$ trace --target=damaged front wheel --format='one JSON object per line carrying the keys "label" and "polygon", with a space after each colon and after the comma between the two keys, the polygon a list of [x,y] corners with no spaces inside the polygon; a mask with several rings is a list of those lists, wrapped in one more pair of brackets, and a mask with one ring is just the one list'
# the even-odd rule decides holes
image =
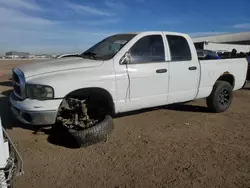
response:
{"label": "damaged front wheel", "polygon": [[[107,139],[108,135],[113,131],[114,127],[112,118],[108,115],[98,114],[99,113],[92,114],[88,111],[90,107],[96,106],[86,100],[82,100],[75,98],[68,98],[64,99],[59,109],[57,120],[57,122],[67,129],[69,134],[75,139],[79,147],[84,147],[92,145]],[[94,111],[98,113],[98,109]]]}
{"label": "damaged front wheel", "polygon": [[86,129],[75,131],[77,130],[71,129],[68,130],[71,135],[75,140],[80,147],[85,147],[107,140],[109,134],[113,131],[114,127],[112,118],[108,115],[106,115],[104,119],[95,125]]}

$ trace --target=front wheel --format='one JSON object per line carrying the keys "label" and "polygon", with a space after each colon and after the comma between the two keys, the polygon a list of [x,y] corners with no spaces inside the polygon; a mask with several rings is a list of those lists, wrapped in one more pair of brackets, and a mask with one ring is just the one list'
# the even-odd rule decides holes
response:
{"label": "front wheel", "polygon": [[58,115],[57,122],[67,129],[67,131],[72,138],[74,138],[79,147],[86,147],[97,143],[102,141],[107,140],[108,135],[113,131],[114,127],[112,117],[108,115],[106,115],[105,108],[101,102],[96,102],[93,100],[83,100],[76,98],[69,97],[64,100],[60,106]]}
{"label": "front wheel", "polygon": [[207,105],[210,110],[216,113],[218,113],[226,111],[230,106],[232,102],[233,98],[233,89],[231,85],[227,82],[225,81],[217,81],[215,84],[213,89],[212,92],[208,98],[207,96]]}

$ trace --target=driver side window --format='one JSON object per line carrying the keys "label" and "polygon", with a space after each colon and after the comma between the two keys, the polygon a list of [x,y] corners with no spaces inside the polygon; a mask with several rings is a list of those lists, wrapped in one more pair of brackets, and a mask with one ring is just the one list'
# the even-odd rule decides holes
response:
{"label": "driver side window", "polygon": [[165,54],[163,40],[161,35],[149,35],[151,36],[147,36],[143,37],[136,42],[131,48],[129,52],[130,52],[130,64],[150,63],[154,63],[163,62],[165,61]]}

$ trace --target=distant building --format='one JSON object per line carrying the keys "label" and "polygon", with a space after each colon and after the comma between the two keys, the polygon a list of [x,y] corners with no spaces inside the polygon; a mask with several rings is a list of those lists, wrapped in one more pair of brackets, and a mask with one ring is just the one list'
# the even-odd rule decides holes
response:
{"label": "distant building", "polygon": [[218,35],[210,36],[197,37],[193,38],[193,41],[195,45],[196,49],[200,49],[218,51],[232,51],[232,49],[236,49],[239,52],[249,52],[250,50],[250,32],[242,32],[238,33],[231,33]]}
{"label": "distant building", "polygon": [[28,52],[24,52],[10,51],[11,52],[6,52],[5,55],[8,56],[13,56],[26,57],[30,55]]}
{"label": "distant building", "polygon": [[240,32],[238,33],[230,33],[217,35],[209,36],[197,37],[193,37],[193,41],[194,43],[205,42],[205,41],[208,42],[216,43],[233,44],[250,45],[250,32]]}

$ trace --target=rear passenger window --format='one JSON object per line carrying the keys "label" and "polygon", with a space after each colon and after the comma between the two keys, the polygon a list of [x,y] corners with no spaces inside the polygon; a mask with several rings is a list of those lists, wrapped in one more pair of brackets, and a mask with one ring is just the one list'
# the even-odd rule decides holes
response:
{"label": "rear passenger window", "polygon": [[184,37],[180,36],[172,35],[166,35],[168,42],[170,50],[171,56],[171,60],[174,61],[188,61],[192,59],[191,54],[191,53],[188,42],[187,41]]}
{"label": "rear passenger window", "polygon": [[161,35],[151,35],[140,38],[130,49],[131,60],[131,64],[148,63],[164,62],[165,60],[165,53],[164,48],[163,39]]}

